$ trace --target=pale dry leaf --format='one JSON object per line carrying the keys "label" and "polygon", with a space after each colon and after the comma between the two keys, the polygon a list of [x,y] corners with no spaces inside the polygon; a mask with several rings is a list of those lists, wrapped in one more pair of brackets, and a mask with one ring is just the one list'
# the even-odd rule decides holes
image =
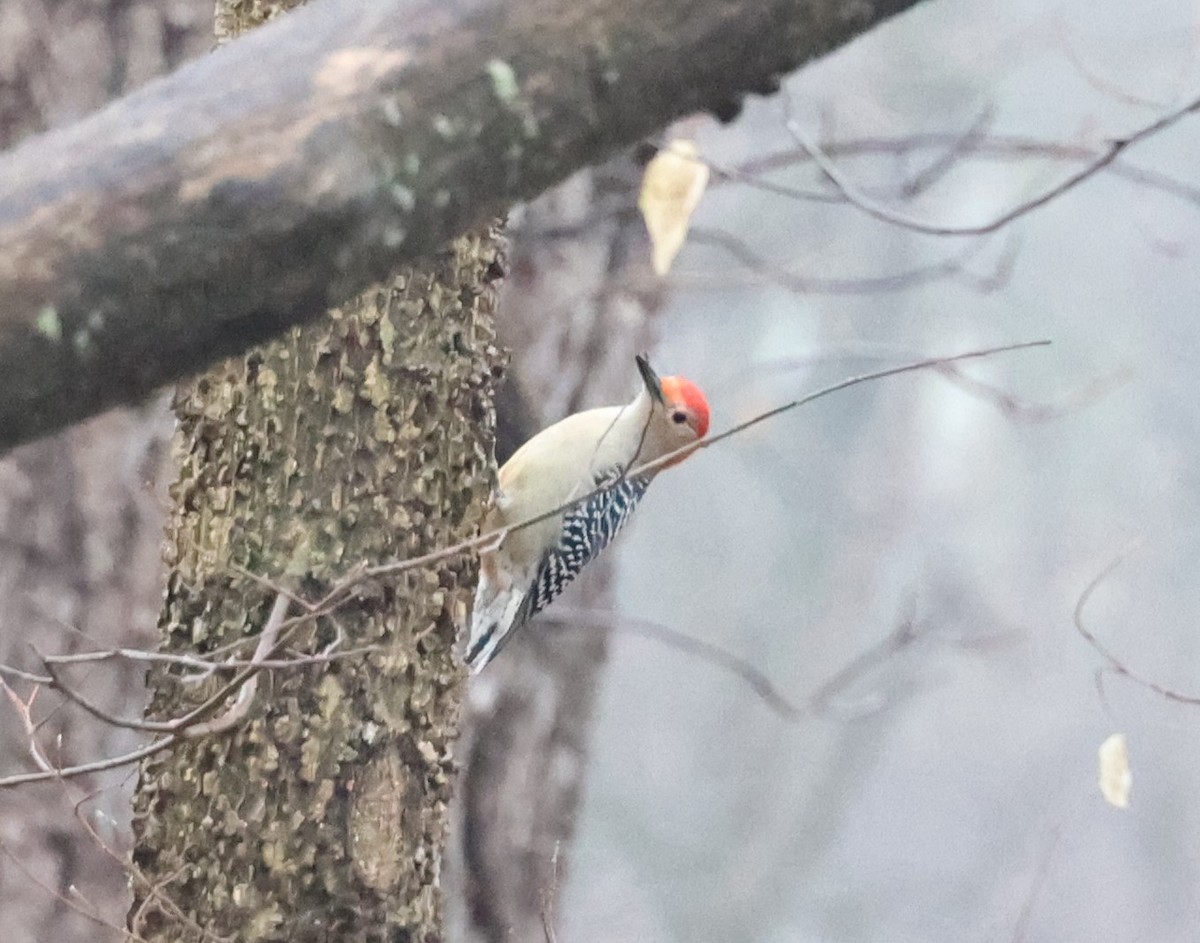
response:
{"label": "pale dry leaf", "polygon": [[1124,734],[1116,733],[1104,740],[1099,749],[1099,783],[1101,792],[1105,800],[1114,807],[1123,809],[1128,807],[1132,780],[1132,776],[1129,764],[1127,742]]}
{"label": "pale dry leaf", "polygon": [[655,274],[666,275],[685,241],[691,217],[705,190],[709,177],[709,168],[698,159],[698,149],[693,141],[680,139],[673,141],[650,160],[645,169],[638,204],[646,224],[652,245],[652,263]]}

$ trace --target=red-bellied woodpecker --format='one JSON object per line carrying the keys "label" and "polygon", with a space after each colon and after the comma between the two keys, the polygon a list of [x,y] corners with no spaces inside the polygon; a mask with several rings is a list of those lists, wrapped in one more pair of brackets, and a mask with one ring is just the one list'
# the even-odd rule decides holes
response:
{"label": "red-bellied woodpecker", "polygon": [[[480,573],[466,658],[473,673],[483,669],[515,631],[546,606],[608,545],[635,509],[657,470],[638,473],[638,467],[702,439],[708,428],[710,415],[707,401],[695,384],[679,376],[660,379],[643,356],[636,359],[644,387],[628,405],[594,409],[571,415],[528,440],[499,470],[499,487],[485,525],[486,532],[512,528],[595,491],[578,504],[531,525],[509,531],[498,545],[481,552]],[[693,453],[688,450],[668,464],[675,464]]]}

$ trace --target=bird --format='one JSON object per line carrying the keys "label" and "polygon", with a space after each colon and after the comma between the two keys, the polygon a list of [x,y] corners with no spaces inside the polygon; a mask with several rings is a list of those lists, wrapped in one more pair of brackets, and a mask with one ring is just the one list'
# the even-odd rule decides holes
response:
{"label": "bird", "polygon": [[[527,440],[498,471],[498,482],[482,532],[499,534],[496,542],[483,546],[465,660],[472,675],[480,672],[533,616],[548,606],[593,558],[606,548],[634,512],[659,468],[643,471],[639,467],[675,452],[661,467],[676,465],[694,453],[710,424],[710,405],[696,384],[681,376],[658,377],[644,354],[634,358],[643,384],[635,397],[627,405],[595,408],[570,415]],[[544,514],[545,518],[519,527]]]}

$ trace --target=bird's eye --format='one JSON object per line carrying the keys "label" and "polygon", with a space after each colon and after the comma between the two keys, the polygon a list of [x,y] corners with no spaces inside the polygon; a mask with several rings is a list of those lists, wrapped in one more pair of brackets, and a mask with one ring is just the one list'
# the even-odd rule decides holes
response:
{"label": "bird's eye", "polygon": [[672,421],[677,424],[681,424],[687,421],[687,414],[681,410],[677,410],[672,415]]}

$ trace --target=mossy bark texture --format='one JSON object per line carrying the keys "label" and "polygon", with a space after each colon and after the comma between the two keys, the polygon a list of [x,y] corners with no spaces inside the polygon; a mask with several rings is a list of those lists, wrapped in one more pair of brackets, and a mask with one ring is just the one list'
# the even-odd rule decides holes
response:
{"label": "mossy bark texture", "polygon": [[[140,872],[130,929],[152,941],[440,940],[439,876],[462,680],[452,649],[475,579],[472,555],[465,554],[385,580],[362,583],[349,602],[295,641],[319,648],[340,637],[345,651],[373,645],[372,653],[263,675],[250,716],[233,731],[188,742],[145,765],[136,802],[136,864]],[[485,232],[459,239],[427,269],[407,273],[316,324],[207,373],[178,397],[180,473],[169,536],[171,573],[162,621],[166,651],[205,652],[260,632],[275,594],[260,576],[314,596],[356,565],[410,557],[463,540],[474,532],[492,482],[492,281],[499,270],[495,235]],[[152,716],[175,718],[213,689],[184,684],[176,671],[155,671]]]}

